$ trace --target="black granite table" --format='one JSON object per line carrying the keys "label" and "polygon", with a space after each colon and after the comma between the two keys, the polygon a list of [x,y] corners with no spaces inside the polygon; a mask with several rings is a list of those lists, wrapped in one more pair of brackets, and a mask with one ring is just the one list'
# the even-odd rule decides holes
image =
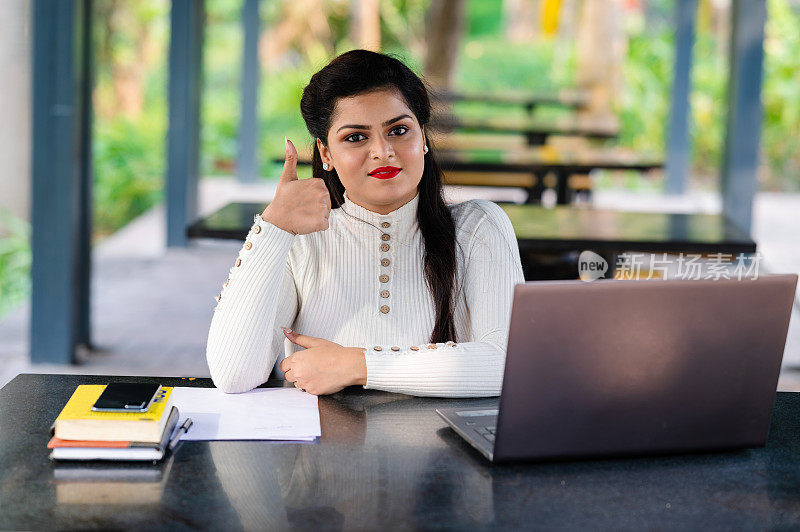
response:
{"label": "black granite table", "polygon": [[[800,527],[800,394],[778,393],[768,442],[765,448],[718,453],[507,465],[490,465],[442,422],[433,409],[445,406],[490,406],[495,399],[447,400],[351,389],[320,399],[322,438],[314,443],[244,442],[184,442],[160,464],[56,463],[48,460],[48,427],[78,384],[107,383],[110,377],[21,374],[0,390],[0,529],[48,530],[57,529],[208,529],[231,530],[274,529],[352,530],[393,529],[701,529],[786,529]],[[209,379],[113,378],[120,380],[142,380],[176,386],[210,386]]]}
{"label": "black granite table", "polygon": [[[566,279],[577,278],[578,260],[581,251],[590,250],[602,256],[610,266],[605,277],[614,277],[618,256],[625,252],[685,254],[728,254],[735,260],[740,253],[750,257],[756,252],[757,246],[750,236],[720,214],[644,213],[558,206],[550,209],[535,205],[521,205],[510,203],[498,203],[508,216],[514,227],[526,280]],[[230,203],[209,216],[198,220],[187,229],[187,237],[244,240],[252,226],[254,216],[263,211],[267,203]]]}
{"label": "black granite table", "polygon": [[[643,213],[560,206],[550,209],[535,205],[499,203],[509,217],[515,230],[526,280],[577,278],[577,262],[580,251],[590,250],[604,257],[610,266],[606,277],[613,277],[618,255],[625,252],[688,254],[729,254],[735,260],[740,252],[748,256],[756,252],[756,244],[750,236],[730,222],[721,214]],[[254,216],[265,208],[266,203],[230,203],[209,216],[194,223],[187,230],[188,237],[244,240],[253,224]],[[557,260],[546,257],[542,254],[556,254]]]}

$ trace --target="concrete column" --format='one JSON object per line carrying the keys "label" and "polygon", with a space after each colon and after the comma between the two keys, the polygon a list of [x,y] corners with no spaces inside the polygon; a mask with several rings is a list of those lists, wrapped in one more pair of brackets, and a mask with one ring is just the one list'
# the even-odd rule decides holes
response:
{"label": "concrete column", "polygon": [[690,167],[689,117],[690,113],[690,90],[692,59],[692,52],[697,14],[697,0],[678,0],[675,6],[676,12],[675,53],[672,98],[669,120],[667,155],[667,194],[682,194],[686,191],[687,177]]}
{"label": "concrete column", "polygon": [[169,60],[169,124],[167,136],[167,173],[165,185],[167,240],[167,247],[187,247],[189,243],[186,233],[187,227],[197,218],[197,202],[199,171],[200,120],[202,84],[202,53],[205,10],[204,0],[172,0]]}
{"label": "concrete column", "polygon": [[0,3],[0,71],[3,77],[3,86],[0,92],[0,160],[3,164],[0,170],[0,208],[24,220],[30,220],[31,158],[31,29],[30,19],[31,9],[29,0],[5,0]]}
{"label": "concrete column", "polygon": [[750,234],[752,223],[752,205],[754,196],[758,188],[757,178],[762,120],[761,87],[763,68],[763,45],[766,16],[766,0],[734,0],[732,12],[733,19],[730,50],[730,71],[725,143],[721,177],[721,189],[723,201],[723,212],[727,218]]}

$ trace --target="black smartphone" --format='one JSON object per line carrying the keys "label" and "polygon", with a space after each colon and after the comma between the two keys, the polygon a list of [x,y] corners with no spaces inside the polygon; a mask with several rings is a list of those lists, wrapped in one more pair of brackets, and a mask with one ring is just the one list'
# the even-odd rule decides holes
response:
{"label": "black smartphone", "polygon": [[92,411],[111,412],[146,412],[162,386],[158,384],[140,383],[110,383],[106,387],[92,407]]}

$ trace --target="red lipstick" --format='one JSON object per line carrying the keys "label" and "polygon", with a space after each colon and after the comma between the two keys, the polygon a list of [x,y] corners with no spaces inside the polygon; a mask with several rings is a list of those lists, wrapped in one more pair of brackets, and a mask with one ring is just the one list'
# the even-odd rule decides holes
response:
{"label": "red lipstick", "polygon": [[389,179],[395,177],[401,170],[401,168],[390,166],[383,166],[375,169],[367,174],[373,177],[380,179]]}

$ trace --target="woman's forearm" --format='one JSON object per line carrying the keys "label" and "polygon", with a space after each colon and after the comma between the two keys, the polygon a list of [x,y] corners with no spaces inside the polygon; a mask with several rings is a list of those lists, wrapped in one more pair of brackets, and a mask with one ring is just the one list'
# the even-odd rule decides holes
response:
{"label": "woman's forearm", "polygon": [[[418,396],[459,397],[483,397],[498,396],[501,390],[505,361],[505,350],[491,342],[472,342],[458,343],[423,344],[403,347],[397,346],[377,346],[381,350],[367,349],[365,358],[367,369],[367,378],[364,387]],[[391,347],[398,347],[395,352]]]}
{"label": "woman's forearm", "polygon": [[272,348],[276,317],[287,313],[281,311],[282,307],[296,304],[296,298],[293,292],[293,282],[287,268],[287,258],[295,236],[265,221],[257,219],[237,257],[221,294],[209,329],[206,356],[212,379],[217,387],[228,393],[248,391],[266,380],[278,354]]}

